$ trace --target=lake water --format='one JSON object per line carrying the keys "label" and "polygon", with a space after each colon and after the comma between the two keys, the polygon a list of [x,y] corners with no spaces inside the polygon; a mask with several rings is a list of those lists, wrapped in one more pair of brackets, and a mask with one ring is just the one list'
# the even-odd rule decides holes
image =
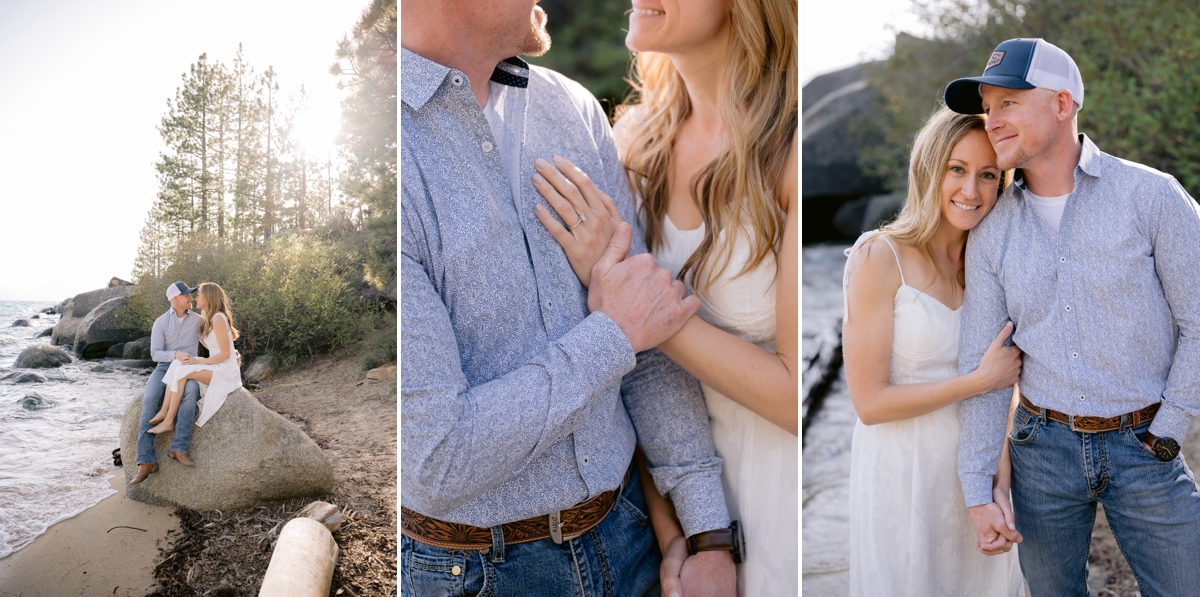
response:
{"label": "lake water", "polygon": [[[0,559],[26,546],[50,526],[78,514],[114,493],[108,480],[116,470],[110,453],[117,447],[122,414],[135,396],[141,396],[146,377],[137,372],[118,369],[108,373],[95,373],[89,370],[99,362],[74,360],[58,369],[32,369],[50,379],[44,383],[15,384],[0,380]],[[9,374],[20,351],[35,344],[49,344],[49,337],[35,338],[39,333],[57,323],[59,316],[42,314],[27,327],[10,327],[14,319],[30,317],[54,303],[0,301],[0,377]]]}

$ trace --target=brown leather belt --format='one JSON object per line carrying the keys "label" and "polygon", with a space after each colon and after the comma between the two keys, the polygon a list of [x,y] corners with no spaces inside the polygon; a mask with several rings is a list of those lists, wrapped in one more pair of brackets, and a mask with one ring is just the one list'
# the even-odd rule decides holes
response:
{"label": "brown leather belt", "polygon": [[[1154,403],[1137,411],[1113,417],[1073,416],[1049,409],[1045,409],[1047,418],[1054,421],[1069,425],[1074,431],[1087,432],[1101,432],[1112,431],[1121,429],[1121,417],[1127,417],[1126,426],[1137,426],[1152,420],[1159,409],[1161,403]],[[1033,404],[1022,392],[1019,401],[1026,409],[1036,414],[1040,412],[1041,408]]]}
{"label": "brown leather belt", "polygon": [[[402,534],[412,539],[432,546],[453,550],[481,550],[493,546],[492,529],[442,521],[423,515],[402,507],[401,528]],[[599,524],[609,513],[617,502],[619,489],[614,489],[559,513],[560,535],[565,540],[581,535]],[[505,545],[518,544],[551,538],[551,514],[531,518],[501,525]]]}

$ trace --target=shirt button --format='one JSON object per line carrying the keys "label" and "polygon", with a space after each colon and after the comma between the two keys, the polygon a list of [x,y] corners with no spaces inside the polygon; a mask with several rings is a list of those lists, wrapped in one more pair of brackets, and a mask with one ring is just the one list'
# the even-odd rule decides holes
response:
{"label": "shirt button", "polygon": [[1085,396],[1084,395],[1080,395],[1079,400],[1081,401],[1085,400]]}
{"label": "shirt button", "polygon": [[584,464],[588,464],[589,460],[586,456],[583,460]]}
{"label": "shirt button", "polygon": [[1078,358],[1078,354],[1077,352],[1073,352],[1071,356],[1073,357],[1071,358]]}
{"label": "shirt button", "polygon": [[464,82],[463,76],[457,75],[452,75],[451,80],[452,84],[456,86],[461,86]]}
{"label": "shirt button", "polygon": [[484,141],[481,146],[483,152],[487,153],[491,152],[494,146],[490,141]]}
{"label": "shirt button", "polygon": [[1068,305],[1065,307],[1065,311],[1069,312],[1071,311],[1071,307],[1072,306]]}
{"label": "shirt button", "polygon": [[1065,263],[1067,259],[1066,259],[1065,255],[1064,257],[1061,257],[1060,260],[1061,263]]}
{"label": "shirt button", "polygon": [[456,565],[454,565],[451,570],[452,575],[457,576],[461,574],[462,570],[460,566]]}

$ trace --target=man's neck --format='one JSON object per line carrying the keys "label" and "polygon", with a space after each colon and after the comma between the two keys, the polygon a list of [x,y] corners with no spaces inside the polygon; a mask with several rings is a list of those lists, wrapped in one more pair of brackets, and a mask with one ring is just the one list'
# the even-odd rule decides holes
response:
{"label": "man's neck", "polygon": [[1074,173],[1081,156],[1082,144],[1077,134],[1072,134],[1071,139],[1064,139],[1021,167],[1026,188],[1034,194],[1043,197],[1058,197],[1072,193],[1075,185]]}
{"label": "man's neck", "polygon": [[187,308],[180,309],[178,308],[172,307],[172,310],[177,318],[182,318],[187,314],[188,310]]}

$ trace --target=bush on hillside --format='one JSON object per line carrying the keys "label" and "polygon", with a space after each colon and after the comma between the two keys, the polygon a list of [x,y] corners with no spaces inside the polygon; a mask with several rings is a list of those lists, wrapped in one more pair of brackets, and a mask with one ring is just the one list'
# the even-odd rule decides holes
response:
{"label": "bush on hillside", "polygon": [[169,308],[164,293],[166,286],[178,279],[194,287],[203,282],[214,282],[222,286],[230,298],[235,327],[242,333],[234,345],[243,354],[243,363],[249,363],[255,356],[268,353],[277,356],[285,367],[298,358],[336,350],[351,345],[370,329],[370,322],[380,318],[363,316],[376,308],[365,305],[354,291],[353,280],[362,281],[361,260],[355,251],[347,250],[347,244],[324,240],[312,234],[286,233],[275,236],[263,246],[227,242],[219,243],[210,237],[198,236],[183,244],[173,263],[160,278],[141,278],[130,297],[127,316],[149,332],[154,319]]}
{"label": "bush on hillside", "polygon": [[1194,198],[1200,190],[1200,146],[1189,141],[1200,133],[1200,6],[1190,0],[1163,0],[1152,4],[1139,0],[933,0],[916,3],[924,19],[934,26],[935,38],[926,40],[899,34],[893,56],[868,71],[868,82],[881,95],[879,109],[856,125],[880,132],[885,142],[863,153],[862,164],[868,172],[888,179],[893,189],[902,189],[910,146],[917,130],[939,103],[945,86],[955,78],[980,75],[993,48],[1004,40],[1019,37],[1043,38],[1070,53],[1080,69],[1085,87],[1085,100],[1078,125],[1104,152],[1147,165],[1175,176]]}

